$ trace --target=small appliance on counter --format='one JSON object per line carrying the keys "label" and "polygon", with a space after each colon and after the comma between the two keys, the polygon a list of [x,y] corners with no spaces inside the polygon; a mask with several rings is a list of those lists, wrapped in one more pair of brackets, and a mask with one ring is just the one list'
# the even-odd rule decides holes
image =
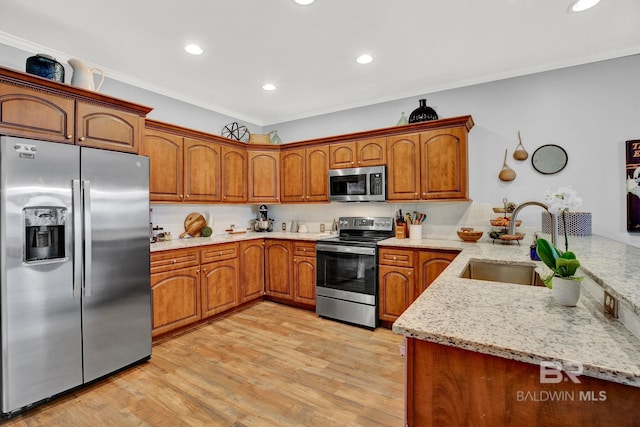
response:
{"label": "small appliance on counter", "polygon": [[260,205],[258,217],[255,221],[254,226],[254,230],[258,232],[269,232],[273,231],[273,219],[268,218],[268,210],[266,205]]}

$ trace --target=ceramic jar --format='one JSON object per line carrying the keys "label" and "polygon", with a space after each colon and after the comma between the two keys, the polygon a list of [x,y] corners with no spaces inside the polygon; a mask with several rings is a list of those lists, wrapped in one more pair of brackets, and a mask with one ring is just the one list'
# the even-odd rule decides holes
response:
{"label": "ceramic jar", "polygon": [[552,293],[555,300],[559,305],[567,306],[571,307],[576,306],[579,299],[581,286],[579,281],[558,277],[553,277],[552,282]]}

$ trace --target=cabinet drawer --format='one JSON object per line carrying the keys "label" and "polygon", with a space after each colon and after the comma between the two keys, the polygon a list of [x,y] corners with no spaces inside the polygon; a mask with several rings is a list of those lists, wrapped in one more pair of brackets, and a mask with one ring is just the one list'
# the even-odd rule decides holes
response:
{"label": "cabinet drawer", "polygon": [[303,256],[316,257],[316,247],[315,243],[311,242],[294,242],[294,256]]}
{"label": "cabinet drawer", "polygon": [[193,249],[185,249],[157,252],[151,253],[150,260],[150,270],[152,274],[169,271],[181,268],[199,266],[200,264],[200,251],[197,247]]}
{"label": "cabinet drawer", "polygon": [[232,259],[238,257],[238,247],[236,243],[230,243],[226,244],[214,245],[201,249],[201,254],[202,264],[217,261]]}
{"label": "cabinet drawer", "polygon": [[392,248],[379,248],[379,264],[403,267],[414,267],[415,261],[415,252],[411,250],[407,250]]}

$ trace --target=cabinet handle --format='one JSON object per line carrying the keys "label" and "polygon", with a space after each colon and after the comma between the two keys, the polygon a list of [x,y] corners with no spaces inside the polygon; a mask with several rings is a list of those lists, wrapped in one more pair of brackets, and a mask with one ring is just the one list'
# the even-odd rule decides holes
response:
{"label": "cabinet handle", "polygon": [[85,139],[85,137],[83,136],[79,138],[80,141],[84,141]]}
{"label": "cabinet handle", "polygon": [[198,273],[202,272],[198,269],[197,271],[196,269],[196,273],[200,274]]}
{"label": "cabinet handle", "polygon": [[303,252],[306,252],[306,248],[303,248]]}
{"label": "cabinet handle", "polygon": [[208,269],[204,268],[202,270],[205,274],[207,270]]}
{"label": "cabinet handle", "polygon": [[187,193],[186,198],[189,198],[191,196],[188,194]]}
{"label": "cabinet handle", "polygon": [[223,253],[221,250],[219,253],[219,256],[222,256],[223,254]]}
{"label": "cabinet handle", "polygon": [[177,260],[175,259],[174,258],[172,262],[174,263],[172,264],[175,264],[177,263]]}
{"label": "cabinet handle", "polygon": [[66,136],[66,139],[72,139],[73,137],[73,135],[69,134]]}
{"label": "cabinet handle", "polygon": [[393,258],[394,261],[398,259],[397,258],[395,255]]}
{"label": "cabinet handle", "polygon": [[413,194],[417,196],[419,194],[417,192]]}

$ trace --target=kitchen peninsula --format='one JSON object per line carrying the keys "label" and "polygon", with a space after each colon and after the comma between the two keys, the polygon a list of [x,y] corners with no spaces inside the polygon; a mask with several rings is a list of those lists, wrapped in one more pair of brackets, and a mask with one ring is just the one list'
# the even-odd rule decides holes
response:
{"label": "kitchen peninsula", "polygon": [[[510,245],[468,244],[440,241],[422,241],[430,247],[451,248],[458,246],[463,249],[458,257],[393,325],[394,332],[407,336],[407,423],[411,425],[634,425],[632,411],[640,400],[640,340],[619,321],[603,313],[602,304],[584,289],[577,307],[563,307],[555,304],[551,293],[547,288],[466,279],[459,277],[469,260],[488,260],[510,264],[535,264],[528,258],[528,247]],[[598,236],[571,239],[571,247],[583,262],[582,273],[604,289],[615,295],[628,312],[639,314],[637,285],[639,249]],[[565,370],[542,383],[541,362],[560,363]],[[411,240],[392,240],[381,243],[399,246],[413,246]],[[611,259],[618,260],[619,270],[610,274]],[[549,273],[538,261],[539,270]]]}

